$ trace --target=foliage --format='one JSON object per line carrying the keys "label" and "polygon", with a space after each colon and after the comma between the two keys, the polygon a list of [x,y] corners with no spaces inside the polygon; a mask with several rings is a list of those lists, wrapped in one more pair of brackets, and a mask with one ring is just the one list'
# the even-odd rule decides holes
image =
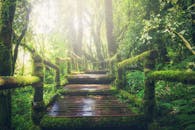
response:
{"label": "foliage", "polygon": [[143,102],[141,98],[134,94],[131,94],[126,91],[122,90],[120,90],[118,94],[117,95],[117,96],[119,99],[121,101],[129,104],[129,108],[135,112],[135,113],[139,113],[141,112],[143,108],[142,109],[143,105],[142,107]]}
{"label": "foliage", "polygon": [[[13,112],[12,114],[13,126],[16,130],[27,129],[34,129],[38,130],[38,127],[33,124],[31,116],[32,112],[32,108],[33,94],[33,88],[31,86],[24,88],[20,89],[16,89],[16,90],[12,92],[12,108]],[[44,84],[44,101],[46,105],[50,103],[52,100],[53,96],[57,94],[55,90],[54,85],[48,84]],[[24,123],[21,123],[22,122]]]}
{"label": "foliage", "polygon": [[30,128],[34,127],[33,123],[31,119],[31,108],[33,97],[32,92],[33,94],[33,88],[30,86],[25,88],[20,89],[16,89],[16,90],[12,92],[12,120],[14,129],[18,130],[25,129],[32,129]]}
{"label": "foliage", "polygon": [[128,70],[127,77],[127,85],[126,87],[127,91],[128,91],[133,94],[137,94],[141,97],[143,97],[144,81],[144,77],[145,79],[144,73],[140,71],[133,71],[135,72],[130,71],[130,73]]}

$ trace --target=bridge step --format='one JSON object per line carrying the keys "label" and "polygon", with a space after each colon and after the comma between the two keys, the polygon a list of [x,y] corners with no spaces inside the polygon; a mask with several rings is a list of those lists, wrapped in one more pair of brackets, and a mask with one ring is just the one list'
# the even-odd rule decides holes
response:
{"label": "bridge step", "polygon": [[61,91],[61,94],[66,95],[72,96],[76,96],[81,95],[79,96],[92,95],[112,95],[117,93],[117,90],[115,89],[111,89],[111,86],[104,84],[70,84],[65,86],[63,91]]}
{"label": "bridge step", "polygon": [[109,72],[106,70],[99,70],[95,71],[85,71],[86,74],[107,74]]}
{"label": "bridge step", "polygon": [[103,74],[78,74],[76,75],[71,75],[67,77],[69,78],[67,78],[69,82],[69,84],[109,84],[114,80],[113,78],[108,76],[109,75]]}
{"label": "bridge step", "polygon": [[111,96],[61,96],[58,100],[54,102],[54,103],[48,110],[48,115],[55,117],[61,116],[66,117],[72,117],[91,116],[130,116],[135,114],[129,110],[128,107],[118,101],[115,97]]}

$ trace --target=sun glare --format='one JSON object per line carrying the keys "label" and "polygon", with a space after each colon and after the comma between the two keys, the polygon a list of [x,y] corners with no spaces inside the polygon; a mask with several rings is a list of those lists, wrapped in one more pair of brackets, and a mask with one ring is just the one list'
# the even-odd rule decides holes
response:
{"label": "sun glare", "polygon": [[46,34],[51,32],[56,26],[58,16],[57,13],[57,9],[56,5],[57,6],[55,1],[53,0],[42,0],[41,2],[37,2],[35,5],[34,3],[31,16],[32,18],[32,22],[33,32],[37,34]]}

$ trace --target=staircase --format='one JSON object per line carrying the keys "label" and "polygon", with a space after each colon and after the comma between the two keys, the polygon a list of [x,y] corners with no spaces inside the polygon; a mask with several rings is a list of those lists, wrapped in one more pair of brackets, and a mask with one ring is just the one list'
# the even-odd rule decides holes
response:
{"label": "staircase", "polygon": [[116,130],[143,130],[145,125],[144,124],[143,118],[142,118],[134,113],[128,108],[126,104],[119,102],[115,96],[116,90],[112,89],[110,85],[109,85],[113,79],[106,74],[106,72],[100,71],[93,72],[89,72],[84,74],[80,74],[72,75],[68,77],[69,84],[65,86],[61,96],[59,96],[51,106],[47,109],[47,113],[44,117],[41,122],[41,128],[44,130],[86,130],[94,129],[97,130],[109,129]]}

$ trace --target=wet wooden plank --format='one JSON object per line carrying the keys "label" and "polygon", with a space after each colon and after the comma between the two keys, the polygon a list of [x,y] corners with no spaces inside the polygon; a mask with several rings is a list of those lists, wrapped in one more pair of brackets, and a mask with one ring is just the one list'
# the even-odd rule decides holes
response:
{"label": "wet wooden plank", "polygon": [[108,84],[112,82],[113,80],[113,78],[108,76],[109,75],[103,74],[78,74],[76,75],[69,75],[67,78],[70,84]]}
{"label": "wet wooden plank", "polygon": [[68,84],[70,85],[66,85],[64,88],[65,90],[80,91],[91,91],[106,90],[110,90],[110,85],[98,84]]}
{"label": "wet wooden plank", "polygon": [[111,96],[64,96],[57,100],[48,110],[48,115],[55,117],[59,116],[61,117],[63,116],[64,117],[91,116],[122,116],[133,115],[134,113],[130,111],[126,105],[122,103],[119,102],[115,97]]}

